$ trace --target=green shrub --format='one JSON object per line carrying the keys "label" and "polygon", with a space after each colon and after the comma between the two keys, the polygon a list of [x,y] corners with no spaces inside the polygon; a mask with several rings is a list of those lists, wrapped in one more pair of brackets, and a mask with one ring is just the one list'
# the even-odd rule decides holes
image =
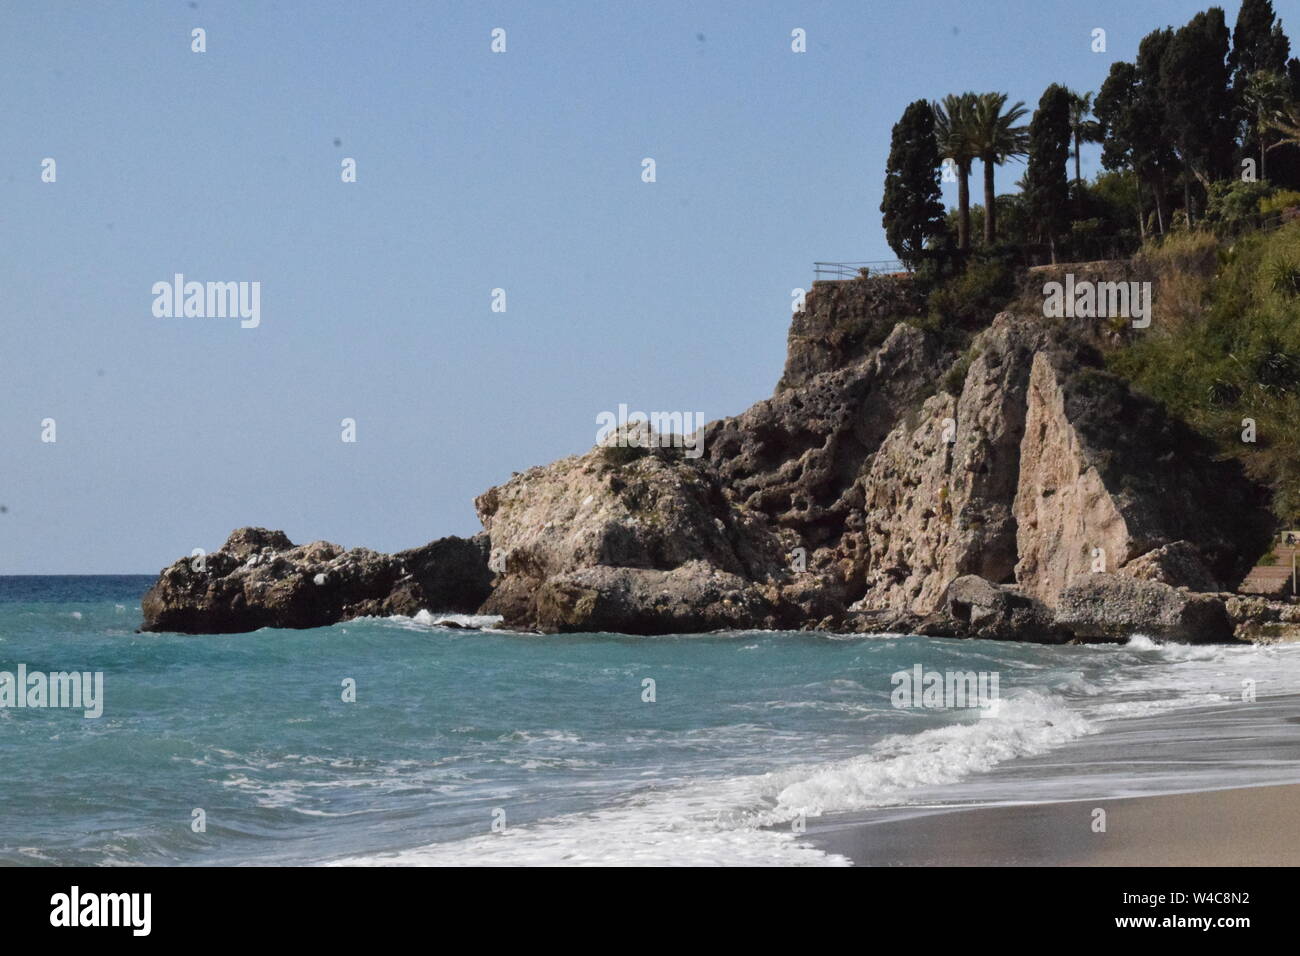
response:
{"label": "green shrub", "polygon": [[1268,287],[1275,293],[1290,298],[1300,294],[1300,268],[1293,259],[1278,257],[1267,263],[1265,269],[1267,277]]}
{"label": "green shrub", "polygon": [[1281,190],[1260,201],[1258,210],[1261,216],[1266,216],[1290,208],[1300,206],[1300,192],[1293,190]]}
{"label": "green shrub", "polygon": [[[1300,221],[1275,230],[1242,234],[1217,257],[1217,274],[1204,272],[1207,250],[1213,251],[1213,238],[1194,231],[1167,237],[1163,243],[1142,252],[1157,279],[1155,320],[1149,330],[1107,353],[1106,365],[1215,442],[1221,455],[1239,459],[1250,475],[1272,487],[1274,511],[1281,523],[1300,524],[1300,342]],[[1255,442],[1243,441],[1243,418],[1255,421]],[[1185,285],[1186,297],[1172,294]]]}
{"label": "green shrub", "polygon": [[1276,187],[1266,181],[1249,182],[1239,180],[1212,182],[1208,189],[1208,200],[1206,210],[1206,220],[1219,232],[1230,233],[1258,226],[1261,218],[1260,206],[1276,191]]}
{"label": "green shrub", "polygon": [[1015,293],[1016,271],[1005,254],[993,253],[970,258],[963,270],[941,282],[930,293],[928,299],[929,314],[941,326],[955,326],[968,328],[986,326],[998,312],[1005,308]]}
{"label": "green shrub", "polygon": [[966,350],[953,364],[945,374],[940,383],[942,390],[955,397],[960,397],[969,370],[974,361],[980,354],[978,348],[972,347]]}

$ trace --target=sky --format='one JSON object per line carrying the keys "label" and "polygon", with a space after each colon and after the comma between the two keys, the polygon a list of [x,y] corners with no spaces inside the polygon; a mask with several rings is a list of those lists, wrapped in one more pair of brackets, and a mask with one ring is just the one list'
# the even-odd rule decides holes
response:
{"label": "sky", "polygon": [[[0,573],[153,573],[196,548],[212,551],[244,524],[283,529],[297,544],[319,539],[389,552],[480,529],[471,500],[521,470],[591,448],[601,411],[632,410],[734,415],[771,393],[782,369],[793,291],[811,285],[814,260],[890,260],[878,206],[892,125],[910,101],[966,90],[1003,91],[1032,107],[1050,82],[1096,91],[1114,59],[1132,59],[1145,32],[1187,20],[1206,4],[1184,0],[1001,0],[993,7],[968,1],[778,2],[113,2],[93,3],[7,3],[0,46],[4,117],[0,133]],[[260,282],[260,324],[247,329],[234,317],[155,316],[155,282]],[[999,188],[1009,190],[1024,168],[999,169]],[[1097,147],[1084,147],[1084,176],[1097,171]],[[1106,53],[1092,52],[1092,29],[1106,30]],[[1300,11],[1276,4],[1290,34]],[[192,29],[205,30],[206,52],[192,51]],[[806,53],[791,50],[794,29],[806,31]],[[346,158],[356,160],[356,182],[341,181]],[[505,53],[491,51],[495,28],[505,30]],[[343,441],[343,419],[355,420],[355,442]],[[54,159],[55,182],[42,181],[44,159]],[[493,311],[493,289],[505,290],[505,311]],[[645,158],[654,159],[655,182],[642,181]]]}

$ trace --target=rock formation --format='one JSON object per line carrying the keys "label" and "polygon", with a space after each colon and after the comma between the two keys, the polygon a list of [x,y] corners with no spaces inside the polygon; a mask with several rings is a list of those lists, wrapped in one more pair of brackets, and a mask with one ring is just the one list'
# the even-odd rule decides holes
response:
{"label": "rock formation", "polygon": [[1122,639],[1135,632],[1186,640],[1271,639],[1300,627],[1300,614],[1220,593],[1237,584],[1273,533],[1266,497],[1233,463],[1217,461],[1207,443],[1105,370],[1093,338],[1063,323],[1005,313],[968,341],[953,341],[914,319],[921,307],[906,279],[884,277],[817,284],[792,324],[786,368],[775,394],[740,414],[705,426],[702,457],[689,459],[639,426],[606,446],[518,474],[474,501],[484,532],[472,541],[450,538],[395,556],[319,543],[296,548],[279,533],[244,529],[196,571],[187,559],[168,567],[143,604],[148,629],[225,631],[267,626],[312,626],[360,615],[479,609],[518,629],[655,634],[737,628],[815,628],[1046,641]]}
{"label": "rock formation", "polygon": [[180,559],[166,569],[141,602],[145,630],[202,633],[244,632],[264,627],[309,628],[367,615],[413,614],[422,609],[474,612],[491,591],[486,561],[486,540],[447,537],[419,548],[388,555],[362,548],[347,550],[324,540],[297,547],[281,531],[242,527],[231,534],[221,549],[210,554]]}

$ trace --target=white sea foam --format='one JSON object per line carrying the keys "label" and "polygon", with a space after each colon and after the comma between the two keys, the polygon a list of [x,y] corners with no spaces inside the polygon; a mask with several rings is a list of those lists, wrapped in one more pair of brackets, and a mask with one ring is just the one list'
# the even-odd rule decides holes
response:
{"label": "white sea foam", "polygon": [[902,805],[1017,758],[1044,754],[1098,731],[1110,721],[1238,700],[1243,679],[1258,680],[1261,693],[1300,693],[1300,647],[1178,646],[1138,635],[1121,647],[1096,648],[1107,666],[1094,681],[1070,672],[1047,689],[1004,693],[998,717],[980,719],[972,717],[944,726],[883,738],[860,755],[840,760],[789,767],[769,773],[704,779],[631,797],[616,806],[508,827],[506,831],[389,854],[341,859],[343,865],[474,865],[533,864],[594,865],[835,865],[847,862],[802,843],[792,829],[796,821],[829,813]]}
{"label": "white sea foam", "polygon": [[503,618],[499,615],[477,615],[454,613],[436,613],[421,609],[414,617],[396,616],[388,618],[388,620],[404,624],[409,623],[421,629],[426,629],[437,626],[443,622],[449,622],[462,628],[489,630],[497,628]]}
{"label": "white sea foam", "polygon": [[816,816],[827,812],[870,808],[906,802],[906,792],[916,787],[954,783],[974,773],[982,773],[1011,758],[1043,753],[1079,736],[1096,731],[1094,725],[1053,696],[1032,692],[1001,700],[998,716],[924,731],[913,735],[895,735],[885,738],[864,755],[833,763],[810,772],[800,770],[774,775],[778,778],[791,774],[798,777],[778,793],[776,816],[787,815],[801,808]]}
{"label": "white sea foam", "polygon": [[346,865],[498,865],[502,864],[627,865],[838,865],[844,861],[800,842],[793,830],[796,821],[828,812],[892,805],[905,801],[906,790],[919,785],[952,782],[1017,756],[1039,753],[1090,730],[1088,723],[1048,696],[1030,693],[1004,702],[999,716],[884,739],[862,756],[830,763],[798,766],[771,773],[704,780],[630,799],[623,805],[583,814],[573,814],[466,840],[437,844],[400,853],[338,861]]}

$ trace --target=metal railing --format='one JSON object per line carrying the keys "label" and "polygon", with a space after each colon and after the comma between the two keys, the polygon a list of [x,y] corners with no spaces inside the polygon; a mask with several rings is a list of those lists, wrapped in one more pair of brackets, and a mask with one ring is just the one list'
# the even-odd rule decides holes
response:
{"label": "metal railing", "polygon": [[901,260],[878,260],[876,261],[842,262],[814,262],[815,279],[851,279],[860,277],[864,269],[871,275],[906,273],[910,271]]}
{"label": "metal railing", "polygon": [[[1134,233],[1115,236],[1098,236],[1080,235],[1065,237],[1055,246],[1056,262],[1068,264],[1126,259],[1132,258],[1142,247],[1144,239]],[[859,278],[865,269],[869,275],[896,274],[910,274],[911,270],[899,259],[849,262],[814,262],[815,278],[819,280],[838,280]],[[1269,232],[1289,224],[1298,218],[1292,210],[1272,212],[1229,227],[1215,224],[1197,225],[1196,230],[1213,232],[1222,239],[1252,232]],[[1045,266],[1052,262],[1052,250],[1047,244],[1024,244],[1017,249],[1016,259],[1023,267]],[[1165,236],[1178,234],[1171,230],[1162,236],[1150,235],[1147,240],[1159,241]]]}

